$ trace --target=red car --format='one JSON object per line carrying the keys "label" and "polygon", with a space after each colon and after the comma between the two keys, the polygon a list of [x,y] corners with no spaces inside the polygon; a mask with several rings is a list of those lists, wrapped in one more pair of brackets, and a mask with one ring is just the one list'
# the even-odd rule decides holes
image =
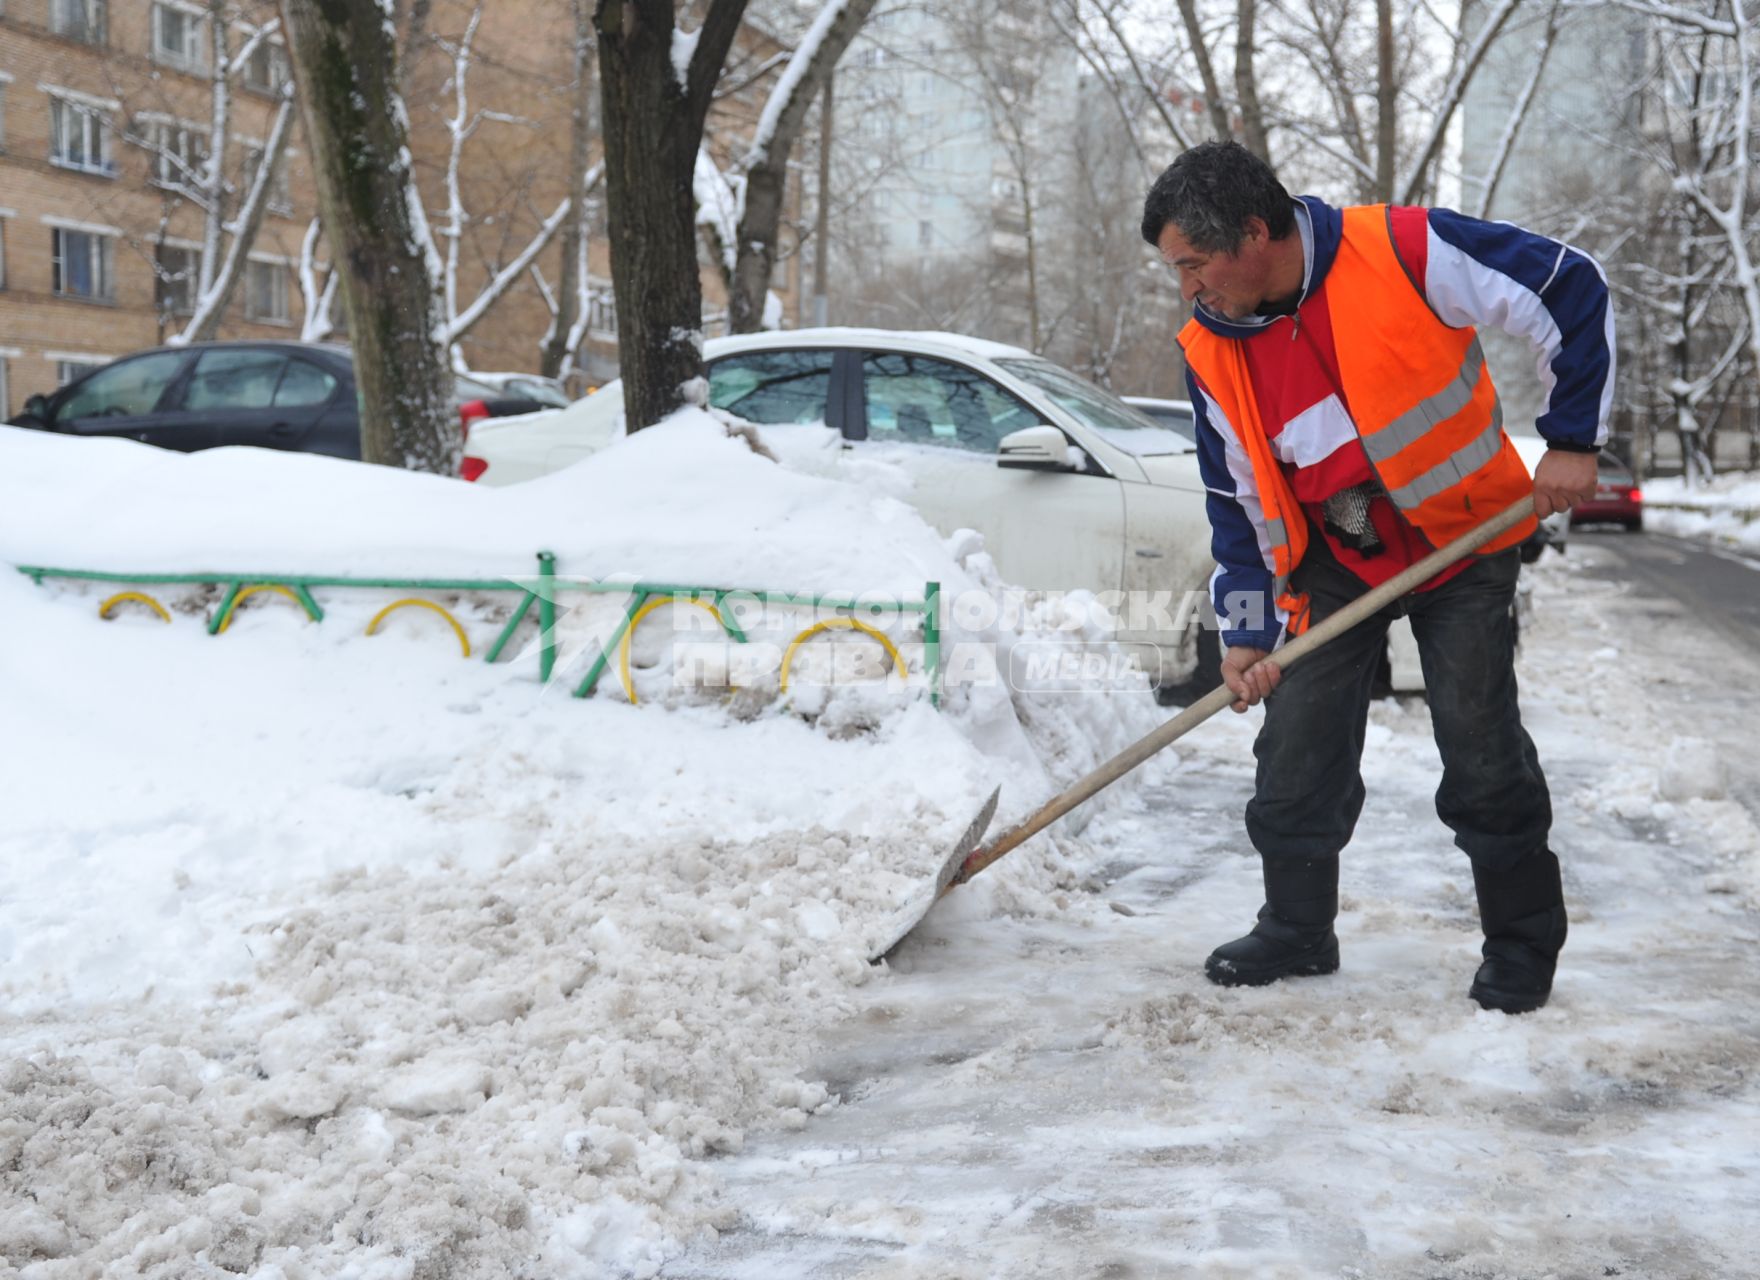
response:
{"label": "red car", "polygon": [[1598,472],[1595,494],[1592,500],[1580,504],[1571,511],[1571,526],[1595,523],[1618,523],[1630,531],[1641,530],[1643,521],[1642,494],[1632,471],[1612,453],[1604,450],[1598,454]]}

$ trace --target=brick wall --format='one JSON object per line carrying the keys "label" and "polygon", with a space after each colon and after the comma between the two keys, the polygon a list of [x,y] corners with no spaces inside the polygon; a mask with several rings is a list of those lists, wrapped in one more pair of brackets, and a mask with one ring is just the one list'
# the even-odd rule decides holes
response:
{"label": "brick wall", "polygon": [[[50,30],[51,0],[0,0],[0,231],[5,255],[0,300],[1,413],[17,414],[30,394],[54,390],[60,358],[108,358],[159,344],[184,318],[159,312],[157,244],[200,244],[202,211],[154,185],[152,153],[125,140],[144,129],[142,118],[205,125],[211,114],[211,83],[200,67],[186,68],[153,57],[154,0],[108,0],[106,41],[85,44]],[[458,306],[467,306],[500,264],[518,252],[565,193],[569,132],[572,21],[567,0],[500,0],[485,7],[468,82],[470,112],[487,111],[465,148],[459,179],[469,217],[459,241]],[[444,42],[462,35],[474,5],[467,0],[434,0],[424,49],[404,72],[419,183],[435,229],[444,223],[452,67]],[[298,336],[303,315],[297,272],[303,237],[317,209],[302,131],[296,126],[286,161],[289,207],[266,214],[252,257],[286,269],[291,318],[281,325],[248,320],[242,286],[220,327],[221,338]],[[459,344],[470,366],[487,370],[535,370],[551,311],[528,273]],[[51,92],[55,88],[110,107],[112,175],[76,171],[51,161]],[[112,296],[100,301],[58,295],[52,289],[51,258],[56,225],[110,236]],[[242,186],[245,142],[267,138],[276,103],[234,79],[232,140],[227,171]],[[754,122],[774,73],[717,104],[711,126],[727,146]],[[800,315],[798,263],[779,269],[777,287],[791,321]],[[779,47],[772,38],[750,28],[740,38],[745,57],[758,61]],[[608,287],[609,264],[602,234],[590,241],[590,274]],[[615,361],[615,340],[602,331],[588,339],[602,369]],[[552,286],[560,277],[559,248],[553,242],[537,263]],[[243,7],[253,22],[274,18],[272,0],[252,0]],[[715,274],[704,270],[706,311],[723,306]]]}

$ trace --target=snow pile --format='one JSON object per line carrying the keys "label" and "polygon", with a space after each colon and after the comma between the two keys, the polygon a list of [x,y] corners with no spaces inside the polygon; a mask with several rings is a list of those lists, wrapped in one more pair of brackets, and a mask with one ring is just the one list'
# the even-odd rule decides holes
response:
{"label": "snow pile", "polygon": [[1650,528],[1680,536],[1702,538],[1751,551],[1760,551],[1760,475],[1739,472],[1716,475],[1707,486],[1688,488],[1683,477],[1650,478],[1643,486],[1646,523]]}
{"label": "snow pile", "polygon": [[[0,673],[12,695],[0,769],[20,784],[0,831],[0,1256],[33,1275],[183,1276],[224,1269],[269,1279],[651,1275],[685,1238],[729,1223],[701,1158],[838,1104],[826,1083],[799,1076],[815,1035],[878,975],[867,956],[992,787],[1004,785],[1001,825],[1157,722],[1149,697],[1069,687],[1026,696],[977,678],[950,687],[943,712],[928,706],[920,677],[815,687],[807,680],[739,702],[662,682],[660,661],[634,672],[645,706],[537,685],[531,651],[507,666],[467,662],[415,626],[363,639],[372,593],[325,592],[322,626],[272,602],[212,639],[192,616],[96,618],[100,586],[31,582],[6,571]],[[595,571],[804,590],[1002,592],[976,536],[942,540],[896,499],[780,469],[690,410],[546,481],[500,492],[358,464],[237,449],[181,456],[126,443],[0,432],[1,559],[75,567],[395,574],[521,573],[538,546]],[[1077,861],[1070,834],[1022,848],[942,908],[953,923],[996,911],[1057,912]],[[947,628],[979,676],[1014,645],[1048,638],[1105,649],[1080,600],[1033,597],[1020,613]],[[198,616],[215,603],[198,591],[182,603]]]}
{"label": "snow pile", "polygon": [[948,564],[939,537],[901,504],[869,502],[862,494],[775,466],[754,454],[706,412],[686,409],[667,422],[545,478],[503,490],[306,454],[232,448],[182,455],[118,439],[82,440],[19,428],[0,428],[0,448],[9,469],[0,482],[8,518],[0,529],[0,560],[17,564],[112,571],[493,578],[530,578],[540,549],[558,555],[557,573],[599,579],[628,574],[651,581],[830,593],[892,592],[920,598],[924,582]]}

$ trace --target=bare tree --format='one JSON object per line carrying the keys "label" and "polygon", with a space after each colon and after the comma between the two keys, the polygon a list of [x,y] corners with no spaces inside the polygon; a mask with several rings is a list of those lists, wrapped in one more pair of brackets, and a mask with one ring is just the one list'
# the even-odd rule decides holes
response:
{"label": "bare tree", "polygon": [[692,185],[710,99],[743,14],[746,0],[711,0],[700,27],[687,33],[676,28],[674,0],[596,0],[594,18],[599,53],[610,244],[627,424],[632,431],[652,425],[689,400],[703,397],[701,285],[698,275]]}
{"label": "bare tree", "polygon": [[[1675,363],[1667,385],[1673,420],[1689,482],[1710,474],[1715,456],[1702,409],[1722,383],[1740,370],[1740,351],[1745,344],[1749,362],[1760,368],[1760,274],[1754,246],[1760,242],[1760,196],[1754,171],[1753,144],[1760,127],[1760,34],[1746,0],[1712,0],[1695,8],[1632,1],[1622,6],[1649,23],[1654,51],[1653,74],[1645,78],[1645,117],[1651,125],[1644,149],[1666,198],[1678,204],[1671,219],[1679,244],[1671,286],[1672,322],[1664,332]],[[1727,315],[1716,326],[1718,300],[1727,299]],[[1700,335],[1711,338],[1707,351],[1697,351]]]}
{"label": "bare tree", "polygon": [[362,459],[448,475],[456,473],[461,451],[460,431],[453,416],[438,284],[441,272],[414,177],[408,142],[409,119],[399,91],[397,50],[380,0],[282,0],[282,13],[311,149],[321,214],[340,267],[361,406]]}
{"label": "bare tree", "polygon": [[591,17],[587,0],[569,0],[574,27],[569,166],[569,188],[575,202],[572,214],[562,229],[560,245],[561,273],[554,294],[540,284],[548,300],[553,299],[552,320],[542,345],[540,370],[547,377],[564,377],[584,335],[575,331],[589,309],[586,297],[590,185],[604,172],[590,173],[592,100],[594,85],[592,71],[593,49]]}
{"label": "bare tree", "polygon": [[1549,6],[1543,30],[1535,43],[1533,64],[1530,72],[1512,101],[1507,119],[1486,172],[1482,177],[1481,193],[1474,210],[1477,217],[1487,217],[1518,135],[1531,107],[1558,36],[1561,13],[1561,0],[1553,0]]}
{"label": "bare tree", "polygon": [[812,106],[842,55],[874,7],[876,0],[826,0],[787,62],[769,96],[737,170],[743,179],[743,195],[735,234],[736,248],[728,280],[730,332],[753,332],[763,327],[770,281],[776,265],[784,194],[792,149]]}

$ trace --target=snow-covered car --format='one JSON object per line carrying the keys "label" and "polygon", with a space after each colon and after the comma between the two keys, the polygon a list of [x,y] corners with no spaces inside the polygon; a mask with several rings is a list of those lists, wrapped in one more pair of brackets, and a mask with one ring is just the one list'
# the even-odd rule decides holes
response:
{"label": "snow-covered car", "polygon": [[[1212,567],[1204,495],[1191,442],[1060,367],[1015,347],[949,334],[820,328],[715,339],[706,343],[711,405],[759,426],[765,442],[790,466],[864,484],[903,483],[897,493],[943,533],[976,528],[1006,581],[1028,589],[1159,594],[1171,621],[1188,591],[1203,594]],[[469,439],[466,472],[485,484],[511,484],[555,471],[604,447],[623,432],[622,386],[614,381],[568,408],[545,416],[478,423]],[[1123,639],[1135,643],[1153,679],[1183,680],[1200,660],[1211,673],[1219,656],[1215,632],[1192,625],[1196,610],[1187,608],[1180,631],[1158,626],[1145,608]]]}

